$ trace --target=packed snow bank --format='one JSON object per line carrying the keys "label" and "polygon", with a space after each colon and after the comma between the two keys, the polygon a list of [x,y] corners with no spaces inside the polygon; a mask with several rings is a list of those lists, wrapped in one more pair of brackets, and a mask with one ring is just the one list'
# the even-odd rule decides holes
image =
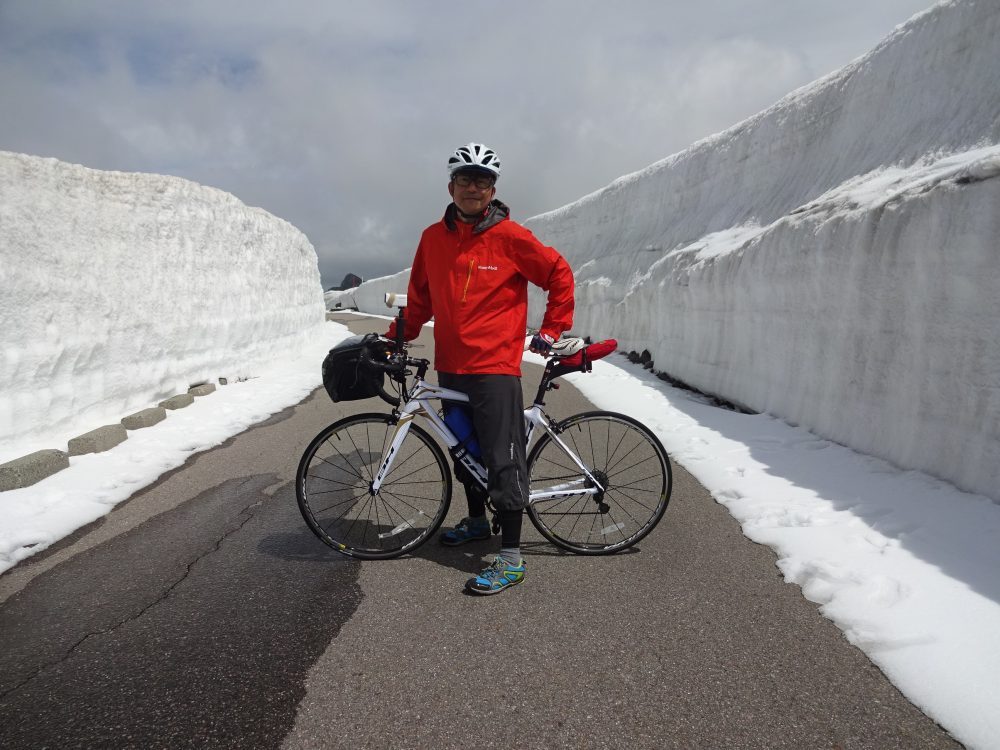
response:
{"label": "packed snow bank", "polygon": [[68,438],[119,419],[199,382],[252,375],[264,363],[293,355],[314,336],[325,317],[316,253],[304,235],[289,224],[260,209],[247,207],[230,194],[173,177],[98,171],[53,160],[0,151],[0,385],[0,463],[42,448],[64,448]]}
{"label": "packed snow bank", "polygon": [[386,314],[388,309],[384,301],[386,292],[399,293],[406,293],[409,281],[410,268],[392,275],[369,280],[352,289],[341,291],[330,291],[325,293],[324,297],[327,309],[345,308],[356,308],[361,311],[377,314]]}
{"label": "packed snow bank", "polygon": [[618,338],[624,348],[651,351],[656,367],[698,388],[801,425],[825,437],[908,468],[924,470],[964,488],[1000,499],[1000,382],[1000,267],[995,258],[1000,222],[1000,123],[995,85],[1000,72],[1000,7],[995,0],[945,1],[900,27],[871,53],[814,84],[794,92],[763,113],[565,207],[526,222],[541,239],[566,254],[577,274],[576,332]]}

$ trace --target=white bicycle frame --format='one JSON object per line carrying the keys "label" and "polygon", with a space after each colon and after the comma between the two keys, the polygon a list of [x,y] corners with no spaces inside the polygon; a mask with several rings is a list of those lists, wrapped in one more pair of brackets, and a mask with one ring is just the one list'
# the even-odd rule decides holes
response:
{"label": "white bicycle frame", "polygon": [[[484,466],[466,451],[454,449],[462,445],[430,402],[434,400],[468,403],[469,399],[467,394],[432,384],[421,379],[416,382],[410,399],[399,411],[399,418],[393,438],[384,452],[379,468],[372,482],[372,491],[377,493],[386,478],[416,416],[425,417],[452,454],[485,489],[487,485],[487,472]],[[583,476],[575,480],[541,490],[530,492],[529,505],[544,501],[553,501],[575,496],[593,495],[606,490],[588,468],[551,428],[549,421],[537,403],[524,411],[526,435],[526,445],[530,443],[536,427],[543,429],[580,470]]]}

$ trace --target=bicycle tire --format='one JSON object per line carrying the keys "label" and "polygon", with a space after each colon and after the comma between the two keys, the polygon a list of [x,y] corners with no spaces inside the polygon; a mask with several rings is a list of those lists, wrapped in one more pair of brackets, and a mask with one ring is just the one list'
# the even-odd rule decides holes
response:
{"label": "bicycle tire", "polygon": [[390,415],[370,413],[347,417],[327,427],[314,438],[300,460],[296,478],[296,492],[299,508],[308,526],[319,539],[342,554],[362,559],[387,559],[400,556],[420,546],[441,526],[450,506],[452,487],[450,468],[440,447],[424,429],[412,424],[377,495],[371,493],[371,483],[395,431],[395,421]]}
{"label": "bicycle tire", "polygon": [[[669,502],[672,478],[669,459],[659,440],[649,429],[633,418],[615,412],[595,411],[574,415],[553,426],[553,430],[607,489],[604,493],[532,502],[527,509],[530,520],[543,537],[561,548],[583,555],[612,554],[632,546],[646,536],[661,520]],[[532,449],[528,458],[529,485],[532,492],[555,486],[594,486],[546,431]]]}

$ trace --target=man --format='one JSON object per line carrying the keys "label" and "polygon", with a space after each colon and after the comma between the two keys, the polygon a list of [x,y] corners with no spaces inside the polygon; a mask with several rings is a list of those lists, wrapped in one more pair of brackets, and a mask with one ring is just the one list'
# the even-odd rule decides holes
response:
{"label": "man", "polygon": [[[574,282],[571,268],[558,252],[541,244],[530,231],[509,219],[509,208],[494,197],[501,164],[495,152],[482,144],[470,143],[457,149],[448,161],[450,203],[441,221],[425,229],[416,252],[409,281],[405,339],[415,339],[422,325],[434,316],[435,364],[440,385],[469,394],[472,419],[489,477],[486,493],[463,471],[459,472],[468,499],[469,515],[453,529],[441,534],[440,542],[448,546],[489,539],[492,532],[486,514],[486,495],[500,514],[501,551],[481,574],[466,582],[468,592],[492,595],[523,581],[526,567],[520,552],[520,533],[528,491],[520,368],[527,320],[527,286],[529,282],[548,291],[548,302],[540,331],[531,341],[530,350],[545,356],[558,336],[572,325]],[[386,336],[395,337],[395,321]]]}

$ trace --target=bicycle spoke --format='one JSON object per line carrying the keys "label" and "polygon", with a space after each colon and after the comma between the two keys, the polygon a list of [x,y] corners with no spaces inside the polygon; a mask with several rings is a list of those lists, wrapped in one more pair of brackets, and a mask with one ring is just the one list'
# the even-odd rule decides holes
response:
{"label": "bicycle spoke", "polygon": [[[639,497],[633,494],[637,492],[652,495],[652,498],[647,498],[646,502],[653,501],[655,507],[658,503],[659,498],[663,496],[661,489],[651,489],[639,487],[631,487],[627,485],[612,485],[607,492],[616,492],[626,497],[633,502],[638,503],[644,502]],[[645,505],[642,507],[649,507]]]}
{"label": "bicycle spoke", "polygon": [[[362,498],[368,495],[368,491],[365,490],[354,496],[336,502],[324,508],[315,510],[316,513],[324,513],[346,503],[355,503]],[[325,494],[323,493],[314,493],[317,494]],[[350,508],[346,509],[350,511]]]}
{"label": "bicycle spoke", "polygon": [[405,475],[397,477],[393,477],[393,473],[401,466],[411,459],[417,453],[415,452],[398,464],[394,463],[389,473],[385,478],[386,482],[391,476],[393,482],[399,482],[419,472],[427,469],[435,464],[435,462],[429,460],[428,463],[414,469]]}
{"label": "bicycle spoke", "polygon": [[576,476],[579,472],[579,468],[574,465],[567,465],[559,462],[550,457],[547,456],[544,460],[548,463],[564,471],[569,472],[569,475]]}
{"label": "bicycle spoke", "polygon": [[347,514],[356,504],[348,508],[336,518],[328,522],[328,523],[324,528],[328,534],[330,529],[333,525],[341,522]]}
{"label": "bicycle spoke", "polygon": [[[309,496],[328,495],[330,494],[341,493],[352,490],[351,489],[367,491],[367,488],[359,488],[357,484],[351,484],[339,483],[343,486],[334,488],[327,490],[313,490],[309,492]],[[329,480],[335,482],[335,480]]]}
{"label": "bicycle spoke", "polygon": [[[345,439],[350,442],[354,454],[358,456],[372,456],[371,452],[363,453],[358,445],[353,432],[349,430],[345,430]],[[372,460],[368,459],[361,464],[361,469],[370,468]],[[351,467],[354,468],[343,453],[338,448],[338,452]],[[366,478],[360,474],[359,475],[362,479]],[[369,473],[369,480],[371,477]]]}
{"label": "bicycle spoke", "polygon": [[[613,471],[610,467],[604,471],[611,477],[618,476],[627,471],[630,471],[648,461],[658,461],[658,457],[654,455],[641,459],[634,463],[626,467]],[[657,476],[663,476],[659,471],[657,473],[646,478],[651,478]]]}
{"label": "bicycle spoke", "polygon": [[409,498],[412,500],[432,500],[432,498],[421,497],[419,496],[408,495],[404,493],[392,492],[386,492],[383,488],[382,492],[384,492],[390,497],[395,499],[399,502],[412,510],[416,511],[420,510],[416,506],[407,501],[405,498]]}
{"label": "bicycle spoke", "polygon": [[[637,527],[641,528],[644,524],[629,512],[625,505],[618,501],[612,500],[617,508],[629,518]],[[652,509],[642,506],[648,511],[652,512]],[[609,517],[611,512],[609,509]]]}
{"label": "bicycle spoke", "polygon": [[[622,434],[613,450],[609,450],[604,463],[607,472],[610,473],[613,469],[617,467],[617,462],[613,464],[612,460],[617,454],[628,433],[624,430]],[[611,428],[611,424],[609,420],[608,425],[608,441],[610,445],[611,436],[610,432]],[[618,461],[622,460],[632,451],[625,451],[623,454],[623,458]]]}
{"label": "bicycle spoke", "polygon": [[[359,473],[353,471],[353,467],[348,460],[339,450],[337,446],[330,444],[333,448],[342,459],[348,470],[356,476],[360,480],[364,481],[364,477]],[[326,464],[334,467],[339,470],[344,470],[344,466],[333,463],[324,458],[320,458],[320,461]]]}

